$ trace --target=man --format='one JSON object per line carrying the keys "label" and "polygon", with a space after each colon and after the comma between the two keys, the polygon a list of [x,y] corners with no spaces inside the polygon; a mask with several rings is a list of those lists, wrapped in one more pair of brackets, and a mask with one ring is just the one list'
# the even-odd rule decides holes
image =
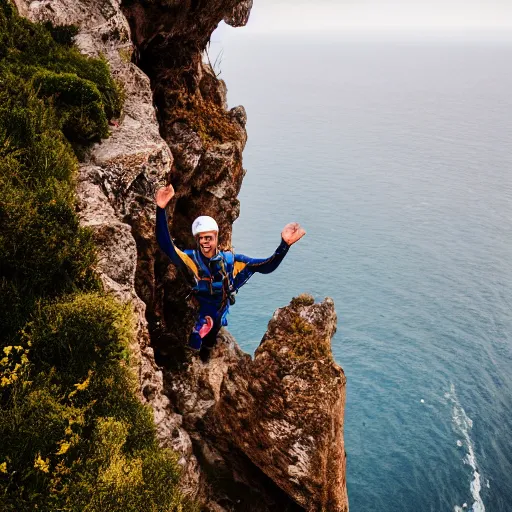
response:
{"label": "man", "polygon": [[266,274],[274,271],[282,261],[290,246],[304,236],[305,230],[297,223],[286,224],[281,234],[283,239],[273,255],[265,259],[254,259],[241,254],[218,250],[218,225],[212,217],[200,216],[192,223],[192,231],[197,243],[197,249],[181,251],[174,245],[169,233],[165,208],[174,195],[172,184],[158,189],[156,196],[157,209],[156,222],[156,234],[159,245],[175,265],[191,272],[195,280],[194,293],[199,303],[199,316],[189,339],[189,345],[192,349],[199,350],[201,359],[206,362],[209,357],[209,352],[216,342],[216,336],[221,327],[227,325],[227,316],[230,304],[234,304],[234,295],[243,284],[256,272]]}

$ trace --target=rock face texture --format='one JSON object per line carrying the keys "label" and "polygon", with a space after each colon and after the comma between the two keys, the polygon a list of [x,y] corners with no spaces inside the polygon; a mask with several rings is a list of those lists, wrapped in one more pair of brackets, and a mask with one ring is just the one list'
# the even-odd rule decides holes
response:
{"label": "rock face texture", "polygon": [[222,384],[220,398],[211,413],[223,434],[282,489],[306,510],[340,512],[348,510],[345,476],[345,457],[343,435],[343,421],[346,379],[342,370],[332,359],[331,339],[336,330],[336,316],[332,299],[315,305],[312,297],[302,296],[292,301],[290,306],[276,311],[255,354],[254,361],[245,361],[228,373]]}
{"label": "rock face texture", "polygon": [[[236,506],[228,510],[298,510],[344,512],[348,510],[345,474],[345,456],[343,436],[343,422],[346,380],[342,369],[332,360],[331,339],[336,329],[336,315],[331,298],[316,304],[311,296],[303,295],[293,300],[289,306],[277,310],[271,320],[253,360],[241,352],[233,338],[224,330],[220,336],[210,362],[206,365],[194,358],[189,366],[181,372],[166,373],[173,401],[183,416],[186,429],[190,433],[203,467],[209,468],[205,475],[213,491],[213,497],[219,502],[232,504],[236,499]],[[238,494],[218,482],[238,482]]]}
{"label": "rock face texture", "polygon": [[211,34],[221,19],[236,27],[246,24],[253,0],[168,1],[164,0],[14,0],[21,14],[32,20],[79,26],[76,42],[81,51],[92,56],[103,54],[110,64],[113,74],[125,91],[124,115],[111,128],[111,137],[92,147],[81,164],[77,189],[79,213],[83,224],[93,229],[99,252],[98,271],[106,288],[132,304],[138,321],[137,344],[133,347],[139,374],[141,399],[153,407],[160,443],[181,453],[184,490],[202,502],[205,511],[347,511],[343,438],[344,375],[332,359],[330,344],[336,321],[332,300],[314,304],[308,296],[293,300],[291,305],[276,312],[253,361],[224,329],[221,333],[208,365],[183,349],[195,315],[187,281],[157,248],[154,232],[155,207],[153,198],[157,187],[172,181],[177,195],[168,207],[171,231],[178,245],[193,247],[190,226],[194,217],[204,214],[215,216],[221,228],[221,246],[230,247],[232,224],[239,214],[238,194],[243,178],[242,153],[247,139],[243,106],[227,110],[226,87],[202,57]]}
{"label": "rock face texture", "polygon": [[[129,22],[136,47],[136,62],[150,79],[161,132],[175,159],[169,179],[177,193],[168,207],[172,233],[178,246],[193,247],[195,243],[190,230],[193,219],[200,215],[210,215],[216,219],[220,228],[220,244],[224,249],[231,246],[232,224],[239,214],[239,202],[237,198],[245,172],[242,166],[242,154],[247,138],[245,129],[246,117],[243,106],[227,111],[226,87],[209,65],[204,63],[203,54],[213,31],[223,19],[235,25],[241,25],[247,22],[252,2],[235,0],[215,0],[192,2],[144,1],[129,0],[123,3],[123,10]],[[140,243],[139,248],[139,264],[137,269],[136,288],[139,295],[147,305],[147,317],[153,344],[164,359],[176,359],[169,347],[180,346],[191,325],[190,321],[182,322],[190,308],[184,299],[189,293],[187,283],[174,269],[169,269],[167,260],[158,259],[154,267],[149,264],[154,258],[155,245]],[[177,324],[183,325],[184,329],[176,329]]]}

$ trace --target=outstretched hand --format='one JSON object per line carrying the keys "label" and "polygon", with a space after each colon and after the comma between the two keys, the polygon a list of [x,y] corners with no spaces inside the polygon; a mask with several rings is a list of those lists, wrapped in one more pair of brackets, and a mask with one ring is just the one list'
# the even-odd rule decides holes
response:
{"label": "outstretched hand", "polygon": [[173,186],[170,184],[165,187],[161,187],[156,193],[155,199],[157,204],[160,208],[165,208],[169,202],[173,197],[175,193]]}
{"label": "outstretched hand", "polygon": [[302,238],[307,232],[301,227],[299,223],[294,222],[286,225],[283,229],[281,235],[284,241],[290,246]]}

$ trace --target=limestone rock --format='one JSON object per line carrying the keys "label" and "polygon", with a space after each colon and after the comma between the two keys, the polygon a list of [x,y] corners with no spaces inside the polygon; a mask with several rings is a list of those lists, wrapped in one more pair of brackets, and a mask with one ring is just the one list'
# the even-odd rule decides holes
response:
{"label": "limestone rock", "polygon": [[[348,508],[345,474],[345,456],[343,436],[343,419],[345,400],[345,377],[343,371],[332,359],[331,339],[336,329],[336,316],[332,299],[315,304],[311,296],[303,295],[293,300],[289,306],[277,310],[271,320],[253,360],[241,351],[232,336],[222,329],[208,364],[193,356],[186,367],[179,371],[168,371],[165,375],[171,398],[192,440],[196,454],[206,475],[215,475],[215,486],[207,476],[203,487],[210,487],[210,503],[230,504],[227,510],[243,510],[250,505],[252,511],[296,510],[346,512]],[[224,482],[237,482],[236,489]]]}
{"label": "limestone rock", "polygon": [[242,106],[237,106],[230,110],[230,113],[233,118],[244,128],[245,128],[247,121],[247,115],[244,107]]}
{"label": "limestone rock", "polygon": [[236,27],[244,26],[247,24],[252,7],[253,3],[253,0],[242,0],[235,6],[230,14],[225,16],[224,21],[231,26]]}
{"label": "limestone rock", "polygon": [[[225,17],[248,15],[250,5],[239,0],[215,0],[203,3],[171,2],[160,0],[150,2],[140,0],[123,3],[123,11],[128,19],[136,48],[135,59],[139,66],[149,76],[162,136],[172,152],[174,160],[169,178],[177,194],[168,206],[169,230],[179,248],[188,248],[196,246],[190,228],[193,220],[200,215],[209,215],[215,218],[220,228],[219,241],[222,248],[231,248],[232,224],[239,215],[240,207],[237,198],[245,172],[242,165],[242,154],[247,138],[245,127],[246,117],[243,106],[227,111],[226,87],[203,57],[212,32]],[[161,363],[174,359],[177,348],[185,343],[190,317],[186,298],[190,291],[185,275],[169,267],[169,262],[159,252],[154,241],[144,235],[148,227],[131,222],[139,250],[136,277],[136,290],[147,306],[146,316],[153,346],[158,350]],[[110,186],[122,191],[132,181],[130,174],[124,181]],[[127,218],[134,217],[131,211]],[[149,195],[142,192],[139,196]]]}
{"label": "limestone rock", "polygon": [[343,421],[346,379],[342,370],[332,359],[330,340],[336,329],[336,317],[333,301],[329,298],[315,305],[311,297],[302,296],[293,300],[290,306],[277,310],[272,319],[252,362],[242,361],[238,366],[231,369],[223,381],[220,397],[211,415],[214,419],[216,435],[222,432],[241,451],[282,489],[307,511],[346,512],[348,508],[345,474],[345,457],[343,435]]}
{"label": "limestone rock", "polygon": [[182,372],[167,372],[169,384],[168,388],[178,411],[183,415],[184,421],[190,429],[196,429],[198,421],[202,419],[212,406],[219,402],[222,383],[225,376],[231,368],[235,367],[243,360],[250,360],[249,356],[243,353],[234,339],[227,330],[221,329],[218,336],[216,345],[212,351],[210,360],[206,365],[196,356],[191,358],[189,363]]}
{"label": "limestone rock", "polygon": [[[166,46],[174,42],[179,43],[184,49],[190,41],[195,41],[199,47],[204,49],[212,33],[222,19],[234,26],[242,26],[247,23],[252,5],[252,0],[210,0],[206,2],[199,3],[162,0],[140,1],[126,2],[124,11],[132,27],[133,39],[138,48],[144,51],[151,47]],[[168,56],[168,59],[175,59],[180,55]]]}

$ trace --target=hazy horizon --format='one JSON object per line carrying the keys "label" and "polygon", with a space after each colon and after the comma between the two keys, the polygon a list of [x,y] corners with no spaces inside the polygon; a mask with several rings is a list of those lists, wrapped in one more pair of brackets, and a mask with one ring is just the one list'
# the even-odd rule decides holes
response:
{"label": "hazy horizon", "polygon": [[[481,34],[487,36],[492,35],[512,40],[512,2],[501,0],[443,0],[386,0],[382,1],[372,0],[345,1],[334,4],[325,0],[320,0],[313,5],[305,0],[255,0],[248,24],[242,31],[247,34],[294,33],[314,33],[367,34],[387,36],[391,34],[415,35],[440,34],[468,35]],[[222,23],[216,33],[221,37],[228,35],[232,29]]]}

